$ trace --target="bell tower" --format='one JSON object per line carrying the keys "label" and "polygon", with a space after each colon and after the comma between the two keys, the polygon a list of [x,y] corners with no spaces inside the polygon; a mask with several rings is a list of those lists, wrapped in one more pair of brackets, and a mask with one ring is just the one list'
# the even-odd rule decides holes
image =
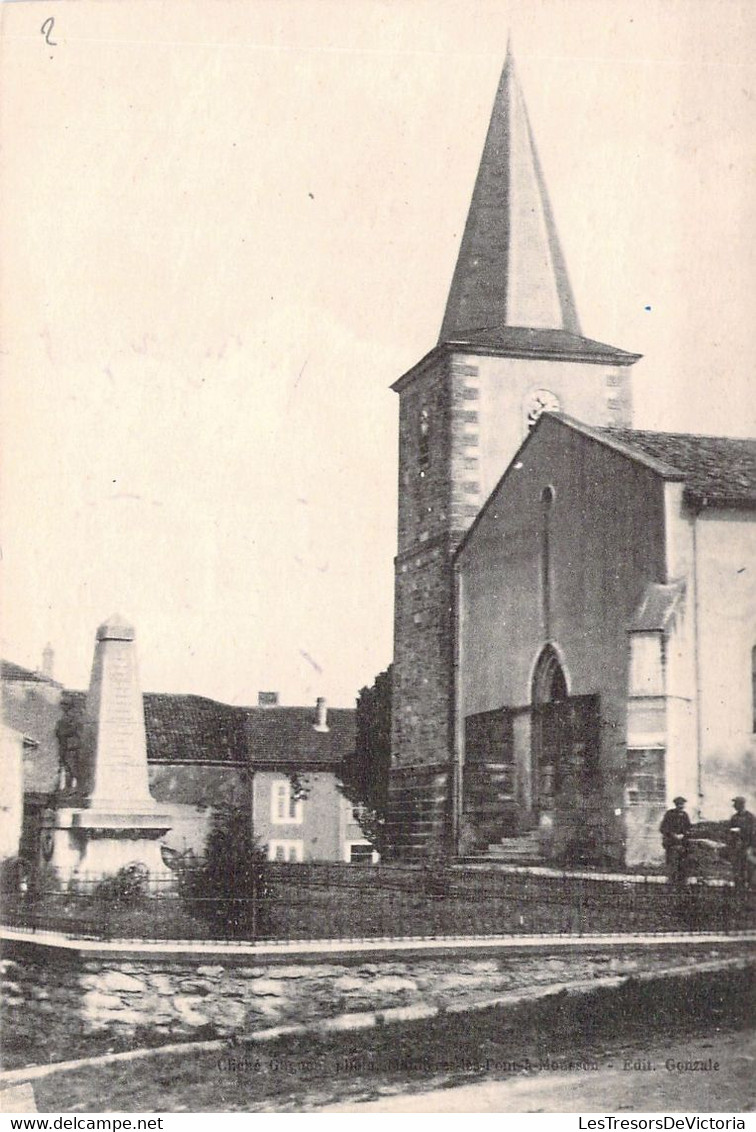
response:
{"label": "bell tower", "polygon": [[409,858],[449,852],[451,847],[451,780],[453,725],[454,635],[453,555],[460,541],[542,411],[565,412],[591,425],[631,425],[630,367],[639,357],[583,336],[513,56],[509,49],[497,91],[437,346],[392,386],[400,396],[398,550],[395,562],[395,588],[392,743],[388,836],[395,855]]}

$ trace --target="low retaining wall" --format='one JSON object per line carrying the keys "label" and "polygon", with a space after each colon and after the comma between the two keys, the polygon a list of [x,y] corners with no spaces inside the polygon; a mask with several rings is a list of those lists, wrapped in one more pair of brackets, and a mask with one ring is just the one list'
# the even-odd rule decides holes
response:
{"label": "low retaining wall", "polygon": [[101,1045],[104,1038],[123,1049],[138,1044],[159,1044],[177,1039],[250,1035],[277,1025],[305,1024],[348,1015],[355,1019],[362,1013],[418,1008],[463,1009],[500,995],[561,983],[566,985],[607,976],[626,976],[734,954],[731,946],[641,948],[632,946],[557,954],[547,948],[537,955],[467,954],[436,956],[402,955],[373,957],[368,954],[279,957],[261,960],[235,955],[219,960],[155,954],[94,956],[65,949],[15,942],[0,965],[4,1006],[10,1012],[3,1027],[7,1064],[16,1065],[59,1059]]}

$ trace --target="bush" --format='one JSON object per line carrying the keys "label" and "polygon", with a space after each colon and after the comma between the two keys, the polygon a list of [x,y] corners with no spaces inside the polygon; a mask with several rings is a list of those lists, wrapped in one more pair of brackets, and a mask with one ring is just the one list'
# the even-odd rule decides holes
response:
{"label": "bush", "polygon": [[120,909],[125,908],[132,908],[138,905],[146,895],[149,877],[149,871],[142,863],[134,863],[123,867],[114,875],[103,880],[94,888],[94,896],[101,902],[110,904]]}
{"label": "bush", "polygon": [[14,894],[21,889],[22,881],[28,873],[28,868],[22,859],[15,857],[11,857],[0,862],[0,894]]}

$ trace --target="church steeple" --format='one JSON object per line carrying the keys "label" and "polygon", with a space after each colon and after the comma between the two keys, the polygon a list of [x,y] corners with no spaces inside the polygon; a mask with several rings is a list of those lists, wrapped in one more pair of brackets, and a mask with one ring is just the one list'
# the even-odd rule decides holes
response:
{"label": "church steeple", "polygon": [[[461,541],[542,412],[562,412],[593,426],[628,426],[631,422],[631,366],[639,356],[582,336],[529,121],[509,51],[498,89],[438,345],[392,385],[400,396],[399,427],[398,543],[395,564],[395,640],[392,685],[392,765],[386,836],[397,854],[409,857],[446,851],[455,834],[450,823],[488,822],[496,797],[505,816],[518,788],[508,771],[494,781],[481,776],[481,763],[463,769],[464,794],[455,753],[458,741],[455,690],[459,643],[454,555]],[[495,659],[469,655],[465,662],[478,668],[482,688],[497,688],[500,674]],[[519,564],[540,532],[517,528],[505,553]],[[541,499],[544,484],[514,474],[512,490]],[[461,815],[457,801],[464,795],[466,812]]]}
{"label": "church steeple", "polygon": [[496,97],[441,330],[440,344],[463,337],[469,341],[478,332],[488,332],[507,326],[556,329],[580,336],[578,317],[529,120],[509,45]]}

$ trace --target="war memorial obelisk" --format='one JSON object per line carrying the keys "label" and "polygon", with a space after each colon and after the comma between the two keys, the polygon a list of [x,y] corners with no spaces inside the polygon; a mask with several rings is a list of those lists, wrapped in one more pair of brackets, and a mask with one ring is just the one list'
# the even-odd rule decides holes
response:
{"label": "war memorial obelisk", "polygon": [[143,702],[139,683],[134,630],[123,618],[115,615],[98,627],[86,706],[80,758],[74,786],[55,811],[50,862],[63,877],[112,875],[124,866],[139,863],[153,873],[164,871],[159,840],[170,828],[170,819],[160,811],[149,791],[146,738]]}

